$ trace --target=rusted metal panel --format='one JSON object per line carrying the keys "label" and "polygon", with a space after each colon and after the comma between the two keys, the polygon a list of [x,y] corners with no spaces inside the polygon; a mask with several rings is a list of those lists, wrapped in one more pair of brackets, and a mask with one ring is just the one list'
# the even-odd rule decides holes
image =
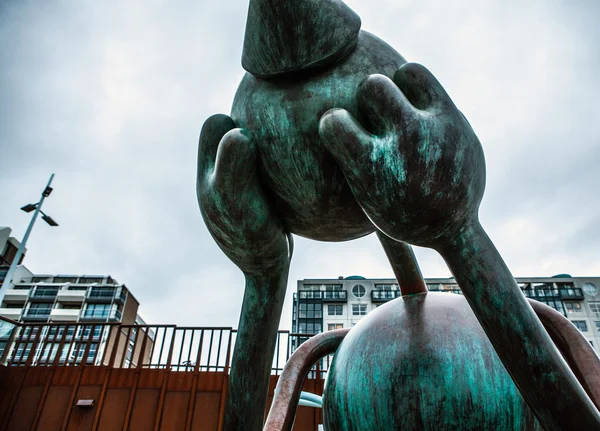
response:
{"label": "rusted metal panel", "polygon": [[[70,406],[72,410],[66,431],[88,431],[91,429],[96,411],[98,407],[98,401],[101,390],[101,386],[80,386],[74,399],[74,405]],[[94,405],[90,407],[84,407],[76,406],[77,401],[82,399],[89,400],[94,400]]]}
{"label": "rusted metal panel", "polygon": [[166,370],[154,369],[143,369],[138,372],[140,372],[138,384],[138,388],[143,389],[160,389],[162,386],[162,380]]}
{"label": "rusted metal panel", "polygon": [[167,391],[190,391],[193,378],[193,372],[173,372],[169,374],[167,386]]}
{"label": "rusted metal panel", "polygon": [[197,387],[197,391],[206,392],[221,392],[221,388],[226,375],[224,373],[208,372],[201,372],[199,376]]}
{"label": "rusted metal panel", "polygon": [[197,392],[194,407],[191,430],[196,431],[217,431],[219,422],[219,414],[221,397],[219,393]]}
{"label": "rusted metal panel", "polygon": [[104,366],[97,366],[89,367],[91,366],[86,366],[81,377],[80,386],[101,386],[103,383],[105,378],[108,371],[108,368]]}
{"label": "rusted metal panel", "polygon": [[189,393],[177,391],[178,392],[169,392],[166,394],[160,427],[160,431],[180,431],[184,429],[186,424],[187,412],[189,401]]}
{"label": "rusted metal panel", "polygon": [[129,388],[133,387],[133,383],[137,374],[133,370],[126,369],[114,368],[110,376],[109,383],[109,388]]}
{"label": "rusted metal panel", "polygon": [[51,386],[73,386],[77,383],[79,376],[80,369],[77,367],[68,367],[60,366],[56,368],[52,378]]}
{"label": "rusted metal panel", "polygon": [[101,409],[98,431],[112,431],[122,429],[126,414],[127,402],[129,398],[130,389],[114,388],[112,389],[107,389],[104,400],[101,406],[97,407]]}
{"label": "rusted metal panel", "polygon": [[130,420],[130,425],[129,430],[134,431],[145,431],[152,430],[154,427],[160,393],[160,390],[156,389],[138,389],[135,398]]}
{"label": "rusted metal panel", "polygon": [[42,411],[38,426],[36,431],[54,431],[59,430],[70,406],[68,405],[71,395],[72,387],[68,386],[52,386],[49,390]]}
{"label": "rusted metal panel", "polygon": [[35,411],[42,393],[43,387],[24,387],[20,392],[9,421],[7,429],[11,431],[14,430],[26,430],[30,427],[34,417]]}

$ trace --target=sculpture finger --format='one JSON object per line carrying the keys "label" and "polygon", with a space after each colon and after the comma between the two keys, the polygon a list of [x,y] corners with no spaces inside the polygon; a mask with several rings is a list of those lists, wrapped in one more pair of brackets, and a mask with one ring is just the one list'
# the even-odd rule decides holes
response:
{"label": "sculpture finger", "polygon": [[393,81],[384,75],[374,74],[364,79],[359,86],[358,91],[358,104],[359,108],[366,116],[369,123],[373,128],[374,135],[384,135],[388,130],[396,129],[399,124],[403,124],[406,120],[414,115],[415,110],[406,97]]}
{"label": "sculpture finger", "polygon": [[247,185],[248,181],[251,181],[256,171],[257,165],[257,159],[256,148],[246,130],[237,128],[227,132],[219,144],[216,156],[215,166],[213,176],[213,180],[222,193],[233,193],[233,191]]}
{"label": "sculpture finger", "polygon": [[373,137],[348,111],[341,109],[332,109],[324,114],[321,118],[319,125],[319,134],[326,148],[338,162],[347,177],[360,178],[364,169],[364,164],[368,163],[373,147],[372,141]]}
{"label": "sculpture finger", "polygon": [[421,64],[415,63],[406,63],[399,68],[396,72],[393,79],[396,84],[408,99],[412,105],[421,110],[434,111],[446,111],[455,106],[449,96],[443,87],[431,72]]}
{"label": "sculpture finger", "polygon": [[198,169],[197,173],[198,187],[202,187],[204,181],[208,175],[213,173],[217,151],[220,141],[226,133],[235,127],[235,124],[229,116],[222,114],[217,114],[208,118],[203,125],[199,140],[198,161]]}

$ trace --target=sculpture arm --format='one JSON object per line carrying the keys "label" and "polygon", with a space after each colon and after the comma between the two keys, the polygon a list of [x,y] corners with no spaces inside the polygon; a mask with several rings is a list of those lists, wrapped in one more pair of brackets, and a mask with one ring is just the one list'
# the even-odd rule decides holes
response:
{"label": "sculpture arm", "polygon": [[581,387],[553,344],[521,292],[501,257],[478,221],[478,211],[485,187],[485,161],[481,144],[468,122],[433,75],[421,65],[407,62],[396,73],[393,81],[383,75],[371,75],[360,85],[357,98],[360,110],[368,120],[372,130],[368,131],[347,111],[337,109],[327,112],[320,120],[320,133],[324,143],[341,167],[356,199],[370,219],[383,233],[396,240],[436,249],[443,256],[496,351],[529,405],[547,430],[600,429],[600,414]]}
{"label": "sculpture arm", "polygon": [[247,430],[256,431],[262,429],[271,366],[287,282],[290,261],[292,254],[292,238],[284,229],[282,224],[270,206],[258,178],[258,156],[254,141],[247,131],[236,128],[232,119],[224,114],[209,117],[202,129],[199,146],[197,192],[200,209],[208,230],[219,247],[244,274],[246,281],[238,332],[233,353],[223,429],[227,431]]}
{"label": "sculpture arm", "polygon": [[463,293],[503,363],[530,407],[534,410],[539,421],[547,430],[596,429],[600,426],[600,417],[596,408],[559,352],[524,296],[494,245],[477,221],[467,226],[454,240],[437,248],[454,275]]}

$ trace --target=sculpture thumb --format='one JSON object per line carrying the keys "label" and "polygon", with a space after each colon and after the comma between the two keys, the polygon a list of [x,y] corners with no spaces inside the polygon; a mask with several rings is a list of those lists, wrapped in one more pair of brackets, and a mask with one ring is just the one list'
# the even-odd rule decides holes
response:
{"label": "sculpture thumb", "polygon": [[213,180],[218,183],[220,188],[225,192],[246,183],[251,180],[257,169],[257,157],[256,148],[249,134],[246,130],[237,128],[229,131],[221,140],[217,151],[215,168],[213,176]]}
{"label": "sculpture thumb", "polygon": [[352,180],[357,180],[364,175],[364,163],[368,163],[372,149],[372,135],[367,131],[363,127],[348,111],[341,109],[333,109],[326,112],[321,118],[319,124],[319,133],[325,147],[337,161],[345,175]]}
{"label": "sculpture thumb", "polygon": [[235,124],[229,116],[222,114],[217,114],[210,117],[205,121],[200,134],[198,154],[198,172],[197,170],[198,186],[200,187],[205,178],[213,172],[216,156],[220,141],[225,134],[235,127]]}

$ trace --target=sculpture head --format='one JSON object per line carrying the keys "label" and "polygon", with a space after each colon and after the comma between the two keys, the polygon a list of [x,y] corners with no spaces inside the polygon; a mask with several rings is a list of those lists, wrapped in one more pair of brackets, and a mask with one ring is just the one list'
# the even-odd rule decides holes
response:
{"label": "sculpture head", "polygon": [[338,61],[352,50],[357,43],[361,24],[360,17],[340,0],[296,0],[292,1],[270,0],[250,0],[242,58],[242,67],[256,77],[274,77],[332,64]]}

